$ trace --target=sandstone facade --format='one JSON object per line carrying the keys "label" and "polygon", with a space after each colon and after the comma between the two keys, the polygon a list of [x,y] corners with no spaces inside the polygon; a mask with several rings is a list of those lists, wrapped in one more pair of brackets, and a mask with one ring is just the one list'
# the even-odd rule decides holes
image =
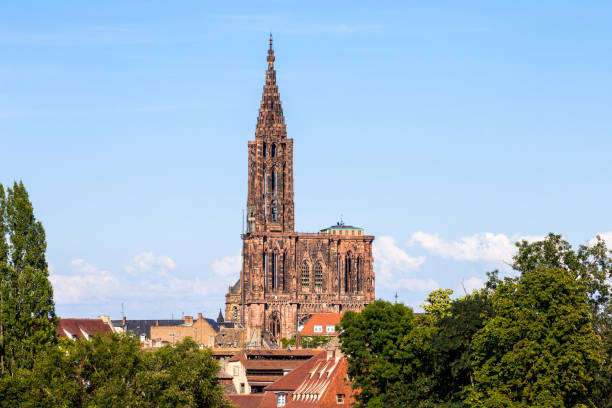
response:
{"label": "sandstone facade", "polygon": [[330,312],[339,313],[348,310],[360,310],[374,298],[375,278],[373,267],[372,244],[374,237],[363,234],[363,229],[339,224],[316,233],[299,233],[294,231],[293,154],[293,140],[288,138],[274,68],[274,53],[270,39],[266,77],[254,140],[248,142],[248,187],[246,231],[243,235],[243,263],[239,281],[228,290],[226,297],[226,320],[242,324],[246,328],[248,339],[260,336],[274,342],[284,337],[291,338],[297,334],[299,324],[307,319],[311,313]]}

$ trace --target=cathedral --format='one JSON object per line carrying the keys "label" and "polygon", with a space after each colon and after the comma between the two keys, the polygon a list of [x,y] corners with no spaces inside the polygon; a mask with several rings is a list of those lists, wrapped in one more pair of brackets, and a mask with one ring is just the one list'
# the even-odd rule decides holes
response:
{"label": "cathedral", "polygon": [[248,189],[246,213],[246,230],[243,234],[242,265],[239,279],[226,293],[226,320],[240,324],[247,329],[247,338],[262,337],[276,344],[282,338],[295,338],[299,327],[312,313],[358,311],[374,299],[375,276],[373,268],[372,245],[374,237],[365,234],[363,229],[339,223],[315,233],[302,233],[294,231],[293,152],[293,139],[288,139],[274,66],[275,58],[271,38],[267,58],[268,66],[254,139],[248,142]]}

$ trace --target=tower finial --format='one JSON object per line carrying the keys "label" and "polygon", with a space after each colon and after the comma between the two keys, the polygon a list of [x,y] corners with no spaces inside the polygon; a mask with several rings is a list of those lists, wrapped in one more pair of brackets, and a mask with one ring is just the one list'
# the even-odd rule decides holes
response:
{"label": "tower finial", "polygon": [[270,33],[269,42],[270,46],[270,50],[274,49],[273,48],[273,37],[271,31]]}

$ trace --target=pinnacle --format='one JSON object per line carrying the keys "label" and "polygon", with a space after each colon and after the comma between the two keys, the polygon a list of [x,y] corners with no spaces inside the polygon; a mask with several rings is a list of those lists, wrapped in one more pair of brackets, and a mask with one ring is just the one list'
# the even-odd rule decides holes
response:
{"label": "pinnacle", "polygon": [[286,129],[280,96],[276,82],[276,72],[274,68],[275,55],[274,55],[272,34],[270,37],[270,45],[267,56],[268,68],[266,72],[266,81],[264,86],[256,129],[256,137],[270,137],[286,138]]}

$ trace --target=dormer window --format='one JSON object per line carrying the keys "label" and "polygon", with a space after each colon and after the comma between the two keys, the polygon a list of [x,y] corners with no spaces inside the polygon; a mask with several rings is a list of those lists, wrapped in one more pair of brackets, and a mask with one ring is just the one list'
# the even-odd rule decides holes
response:
{"label": "dormer window", "polygon": [[321,333],[323,332],[323,328],[322,325],[315,325],[314,328],[314,332],[317,333]]}

